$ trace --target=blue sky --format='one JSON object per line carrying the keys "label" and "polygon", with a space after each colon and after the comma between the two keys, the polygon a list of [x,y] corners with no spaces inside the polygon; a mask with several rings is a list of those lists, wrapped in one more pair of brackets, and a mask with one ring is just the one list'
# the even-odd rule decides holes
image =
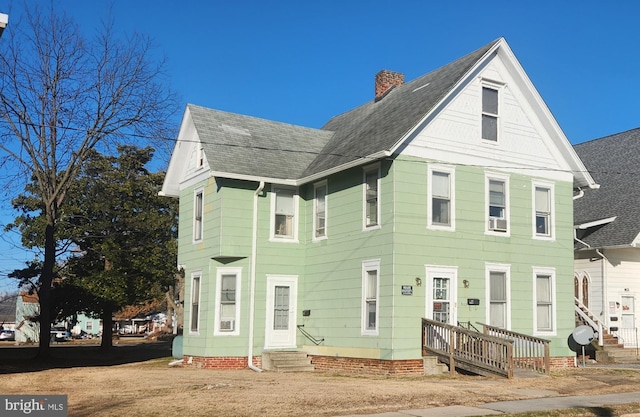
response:
{"label": "blue sky", "polygon": [[[505,1],[351,0],[306,1],[302,0],[184,0],[179,2],[163,0],[55,0],[55,8],[73,17],[89,35],[111,11],[117,27],[127,33],[136,31],[150,35],[167,60],[171,86],[182,98],[182,102],[294,124],[318,128],[332,117],[372,99],[374,74],[382,69],[403,72],[408,81],[450,62],[500,37],[505,38],[571,142],[576,143],[639,127],[640,71],[637,50],[640,43],[640,2],[632,1]],[[15,246],[19,238],[5,234],[0,240],[0,292],[9,290],[5,274],[32,257]],[[19,23],[25,1],[1,0],[0,12],[9,13],[9,26]],[[8,199],[0,202],[0,221],[3,226],[12,215]],[[48,0],[27,0],[31,4],[50,5]]]}

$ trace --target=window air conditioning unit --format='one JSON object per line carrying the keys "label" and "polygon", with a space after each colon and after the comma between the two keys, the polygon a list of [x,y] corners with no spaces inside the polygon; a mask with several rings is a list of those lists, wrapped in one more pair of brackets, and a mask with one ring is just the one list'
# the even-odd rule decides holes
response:
{"label": "window air conditioning unit", "polygon": [[506,232],[507,230],[507,223],[506,219],[503,219],[492,217],[490,218],[489,219],[489,230],[501,232]]}
{"label": "window air conditioning unit", "polygon": [[219,327],[220,331],[234,331],[235,327],[235,320],[233,319],[224,319],[220,321],[220,325]]}

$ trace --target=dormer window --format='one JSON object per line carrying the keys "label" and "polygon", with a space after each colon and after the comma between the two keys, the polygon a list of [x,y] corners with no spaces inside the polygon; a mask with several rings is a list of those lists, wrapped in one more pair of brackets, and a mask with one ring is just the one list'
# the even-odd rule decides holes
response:
{"label": "dormer window", "polygon": [[498,129],[499,107],[499,89],[484,84],[482,87],[482,139],[489,141],[498,142]]}

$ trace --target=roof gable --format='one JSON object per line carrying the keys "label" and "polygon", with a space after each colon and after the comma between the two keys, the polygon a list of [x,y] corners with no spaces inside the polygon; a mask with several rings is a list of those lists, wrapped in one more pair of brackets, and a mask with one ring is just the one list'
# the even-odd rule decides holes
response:
{"label": "roof gable", "polygon": [[181,149],[182,141],[197,141],[203,145],[210,170],[210,175],[297,185],[322,178],[333,173],[391,155],[407,143],[412,132],[424,127],[431,113],[438,112],[447,98],[457,93],[460,87],[471,80],[479,67],[487,62],[496,54],[501,53],[511,69],[520,74],[519,81],[527,87],[528,97],[544,119],[544,128],[550,131],[557,142],[561,160],[576,174],[574,180],[578,186],[591,186],[595,185],[572,148],[508,47],[504,39],[500,38],[453,62],[407,83],[396,86],[379,98],[333,118],[321,129],[313,129],[189,105],[186,110],[177,144],[169,166],[163,193],[177,196],[178,185],[185,180],[183,162],[188,150]]}

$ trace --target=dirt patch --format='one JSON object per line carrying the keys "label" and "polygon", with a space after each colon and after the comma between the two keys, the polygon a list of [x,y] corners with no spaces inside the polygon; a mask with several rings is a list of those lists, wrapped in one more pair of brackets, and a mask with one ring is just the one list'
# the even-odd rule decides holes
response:
{"label": "dirt patch", "polygon": [[333,374],[317,372],[305,373],[285,373],[242,371],[218,371],[171,367],[170,347],[165,342],[116,346],[110,354],[102,354],[97,347],[64,346],[53,349],[53,360],[42,362],[30,361],[28,351],[0,348],[0,393],[5,394],[67,394],[70,416],[171,416],[175,415],[200,416],[308,416],[331,416],[388,412],[397,410],[457,405],[472,406],[495,401],[523,399],[560,395],[586,395],[640,391],[640,370],[626,370],[579,368],[553,373],[550,377],[505,379],[472,376],[376,377]]}

